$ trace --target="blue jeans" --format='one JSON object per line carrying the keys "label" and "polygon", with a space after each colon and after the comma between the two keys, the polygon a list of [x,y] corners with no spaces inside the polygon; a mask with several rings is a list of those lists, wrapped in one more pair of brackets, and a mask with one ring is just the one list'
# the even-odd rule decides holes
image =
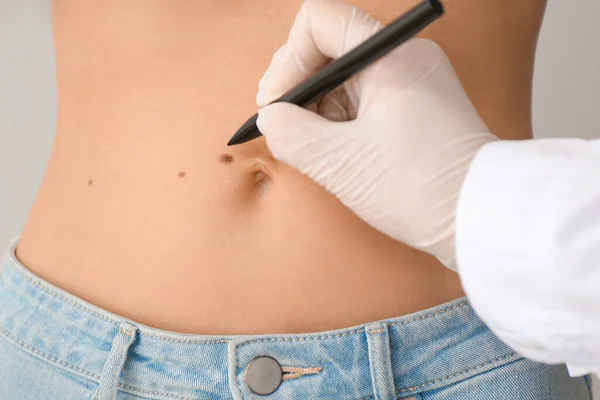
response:
{"label": "blue jeans", "polygon": [[564,366],[546,366],[524,359],[498,340],[474,313],[465,298],[414,314],[332,331],[301,334],[282,334],[217,336],[182,334],[147,327],[94,306],[42,280],[17,261],[14,255],[16,241],[3,258],[0,286],[0,400],[142,399],[183,400],[234,399],[238,400],[281,399],[389,400],[396,399],[476,400],[491,399],[571,400],[592,398],[586,378],[570,378]]}

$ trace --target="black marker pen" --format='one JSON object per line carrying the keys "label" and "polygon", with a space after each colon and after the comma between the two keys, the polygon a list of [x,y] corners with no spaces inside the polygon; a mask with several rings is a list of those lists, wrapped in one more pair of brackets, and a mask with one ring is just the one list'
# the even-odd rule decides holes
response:
{"label": "black marker pen", "polygon": [[[412,38],[443,14],[444,10],[440,0],[426,0],[358,46],[313,75],[298,86],[273,102],[286,102],[305,107],[342,84],[353,75],[379,59],[395,48]],[[243,124],[228,142],[228,146],[244,143],[262,136],[256,125],[257,113]]]}

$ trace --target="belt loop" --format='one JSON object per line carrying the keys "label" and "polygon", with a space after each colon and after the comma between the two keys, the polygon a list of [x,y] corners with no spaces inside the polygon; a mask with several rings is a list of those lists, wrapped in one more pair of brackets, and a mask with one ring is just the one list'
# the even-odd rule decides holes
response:
{"label": "belt loop", "polygon": [[119,331],[113,340],[111,350],[107,359],[104,365],[99,385],[91,400],[117,400],[118,386],[119,378],[127,356],[128,349],[135,339],[137,328],[133,325],[122,321],[119,325]]}
{"label": "belt loop", "polygon": [[392,367],[389,340],[389,333],[387,324],[383,322],[374,322],[367,325],[365,330],[367,339],[371,377],[374,396],[374,400],[396,400],[396,392]]}

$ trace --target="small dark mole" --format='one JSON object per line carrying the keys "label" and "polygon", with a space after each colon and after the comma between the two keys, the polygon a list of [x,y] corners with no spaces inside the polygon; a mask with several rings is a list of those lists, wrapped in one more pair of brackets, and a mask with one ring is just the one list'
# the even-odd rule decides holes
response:
{"label": "small dark mole", "polygon": [[93,182],[92,178],[91,180],[90,178],[88,181],[88,186],[92,186]]}
{"label": "small dark mole", "polygon": [[231,164],[234,160],[233,156],[229,154],[224,153],[220,155],[219,161],[224,164]]}
{"label": "small dark mole", "polygon": [[178,175],[178,177],[182,178],[186,176],[186,172],[184,171],[180,171]]}

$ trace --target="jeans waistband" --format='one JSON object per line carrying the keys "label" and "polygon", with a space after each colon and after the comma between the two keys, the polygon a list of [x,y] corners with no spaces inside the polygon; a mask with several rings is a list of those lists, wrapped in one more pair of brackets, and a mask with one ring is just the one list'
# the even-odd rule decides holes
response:
{"label": "jeans waistband", "polygon": [[80,376],[98,382],[111,351],[111,345],[123,324],[135,327],[135,337],[117,383],[120,390],[148,398],[165,399],[265,399],[249,390],[245,375],[247,367],[256,357],[269,356],[278,361],[286,373],[278,389],[268,399],[311,398],[334,399],[377,399],[405,397],[451,384],[521,358],[496,338],[474,313],[466,299],[460,299],[421,312],[347,328],[313,333],[216,336],[174,333],[145,326],[97,307],[37,277],[15,258],[16,240],[3,257],[0,285],[0,336],[46,362]]}

